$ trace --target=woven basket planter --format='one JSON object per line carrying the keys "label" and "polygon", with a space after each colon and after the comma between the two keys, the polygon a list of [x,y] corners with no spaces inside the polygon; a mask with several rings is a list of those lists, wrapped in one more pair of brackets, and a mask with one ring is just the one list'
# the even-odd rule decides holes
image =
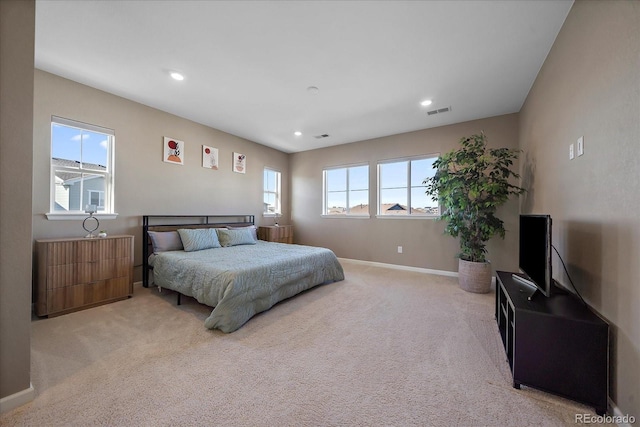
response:
{"label": "woven basket planter", "polygon": [[472,262],[459,259],[459,268],[458,272],[459,284],[462,289],[468,292],[479,293],[488,293],[491,288],[491,264],[488,262]]}

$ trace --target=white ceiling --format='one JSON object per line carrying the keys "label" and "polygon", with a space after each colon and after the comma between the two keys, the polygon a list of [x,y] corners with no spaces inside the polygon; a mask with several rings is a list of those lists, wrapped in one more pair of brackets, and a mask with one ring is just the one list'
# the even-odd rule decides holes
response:
{"label": "white ceiling", "polygon": [[[39,0],[36,4],[36,36],[35,67],[288,153],[385,136],[519,111],[571,7],[573,1],[259,1],[55,1]],[[182,71],[186,80],[177,83],[168,76],[170,70]],[[450,106],[452,111],[428,116],[427,111]],[[423,108],[419,103],[425,99],[433,99],[433,105]],[[311,85],[320,89],[315,95],[306,89]],[[314,135],[329,134],[329,138],[315,139]],[[303,132],[303,136],[293,136],[296,130]]]}

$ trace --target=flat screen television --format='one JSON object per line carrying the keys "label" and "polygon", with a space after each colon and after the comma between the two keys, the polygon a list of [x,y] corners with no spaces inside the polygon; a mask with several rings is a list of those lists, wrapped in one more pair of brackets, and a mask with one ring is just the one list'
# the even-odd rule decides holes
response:
{"label": "flat screen television", "polygon": [[520,282],[526,282],[532,289],[532,293],[529,299],[535,294],[537,290],[547,297],[551,296],[553,292],[552,261],[552,220],[550,215],[520,215],[519,248],[519,269],[525,275],[519,275],[514,279],[521,279]]}

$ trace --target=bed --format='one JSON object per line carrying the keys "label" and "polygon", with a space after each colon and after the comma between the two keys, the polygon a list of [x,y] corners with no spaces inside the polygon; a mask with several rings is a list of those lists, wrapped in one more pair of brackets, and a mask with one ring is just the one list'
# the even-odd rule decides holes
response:
{"label": "bed", "polygon": [[262,241],[257,239],[253,215],[223,216],[169,216],[147,215],[143,217],[143,286],[148,287],[152,273],[154,284],[161,289],[166,288],[196,299],[200,303],[213,307],[211,314],[205,321],[205,326],[210,329],[218,329],[227,333],[237,330],[256,314],[267,310],[277,303],[316,286],[345,279],[343,269],[333,252],[325,248]]}

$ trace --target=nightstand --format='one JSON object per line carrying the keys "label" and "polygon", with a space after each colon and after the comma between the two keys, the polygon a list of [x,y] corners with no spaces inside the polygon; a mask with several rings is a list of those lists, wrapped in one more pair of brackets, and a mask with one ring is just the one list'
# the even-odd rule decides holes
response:
{"label": "nightstand", "polygon": [[293,225],[281,225],[277,226],[262,226],[258,227],[258,239],[273,242],[286,243],[293,244]]}

